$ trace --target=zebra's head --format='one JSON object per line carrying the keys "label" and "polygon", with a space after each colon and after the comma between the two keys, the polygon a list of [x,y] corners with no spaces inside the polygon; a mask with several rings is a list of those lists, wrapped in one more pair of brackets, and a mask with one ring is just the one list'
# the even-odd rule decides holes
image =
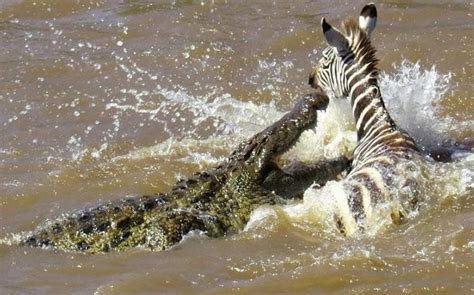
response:
{"label": "zebra's head", "polygon": [[341,31],[332,26],[323,17],[321,22],[324,35],[326,41],[329,46],[322,51],[322,56],[315,68],[309,76],[309,84],[316,89],[320,88],[326,92],[332,92],[337,97],[347,97],[350,86],[350,76],[363,66],[366,71],[376,71],[376,67],[377,61],[375,57],[375,49],[371,46],[369,38],[376,25],[377,19],[377,11],[375,5],[372,3],[365,6],[361,11],[358,22],[352,19],[349,19],[343,22]]}

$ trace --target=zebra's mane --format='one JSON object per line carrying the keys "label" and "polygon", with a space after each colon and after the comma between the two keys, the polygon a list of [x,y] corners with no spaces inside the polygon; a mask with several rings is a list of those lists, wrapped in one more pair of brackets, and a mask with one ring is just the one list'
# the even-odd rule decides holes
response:
{"label": "zebra's mane", "polygon": [[368,35],[365,31],[360,28],[359,24],[356,20],[352,18],[347,18],[342,24],[342,32],[349,40],[349,45],[353,53],[358,64],[363,65],[367,64],[367,73],[371,72],[374,76],[378,74],[378,70],[377,66],[379,61],[376,57],[376,49],[372,45]]}

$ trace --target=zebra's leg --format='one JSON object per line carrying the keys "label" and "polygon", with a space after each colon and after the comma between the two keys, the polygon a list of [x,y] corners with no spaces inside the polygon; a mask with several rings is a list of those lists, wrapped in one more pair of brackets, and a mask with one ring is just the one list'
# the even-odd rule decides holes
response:
{"label": "zebra's leg", "polygon": [[336,158],[312,163],[305,163],[298,161],[293,162],[281,169],[275,169],[270,172],[262,184],[263,187],[285,198],[290,198],[301,197],[305,190],[313,184],[323,185],[330,180],[334,180],[344,171],[349,167],[350,161],[344,156]]}

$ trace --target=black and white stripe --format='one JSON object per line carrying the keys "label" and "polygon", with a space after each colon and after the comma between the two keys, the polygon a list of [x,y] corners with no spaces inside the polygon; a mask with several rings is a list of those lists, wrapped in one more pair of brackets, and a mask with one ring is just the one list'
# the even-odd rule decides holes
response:
{"label": "black and white stripe", "polygon": [[[372,46],[369,39],[370,33],[375,29],[377,13],[374,3],[364,7],[359,18],[359,23],[351,19],[344,21],[342,33],[322,19],[322,27],[327,42],[330,46],[323,51],[321,59],[317,67],[310,77],[310,83],[313,87],[334,93],[336,97],[348,97],[351,103],[352,111],[356,124],[358,143],[354,151],[351,169],[344,182],[347,194],[336,196],[339,209],[338,223],[341,230],[347,234],[366,228],[371,220],[374,206],[381,202],[388,201],[393,201],[390,186],[393,180],[393,168],[400,159],[409,158],[418,149],[412,138],[396,126],[385,107],[378,84],[378,71],[376,67],[378,61],[375,57],[375,50]],[[397,207],[392,210],[392,218],[394,222],[399,223],[403,217],[402,209]]]}

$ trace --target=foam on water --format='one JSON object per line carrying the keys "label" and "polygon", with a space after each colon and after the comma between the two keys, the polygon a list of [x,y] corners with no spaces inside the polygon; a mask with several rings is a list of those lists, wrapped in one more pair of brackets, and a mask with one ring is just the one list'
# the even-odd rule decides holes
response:
{"label": "foam on water", "polygon": [[[133,161],[153,157],[173,157],[179,160],[196,163],[204,168],[222,161],[223,157],[212,152],[218,150],[230,150],[243,140],[268,126],[283,115],[284,111],[278,109],[274,103],[257,103],[240,101],[218,89],[211,89],[206,96],[194,96],[181,86],[171,90],[158,85],[153,91],[145,92],[135,89],[124,89],[122,93],[133,96],[133,100],[126,103],[119,100],[111,102],[106,107],[118,111],[150,114],[149,120],[165,121],[164,128],[167,129],[167,120],[174,116],[190,123],[177,133],[169,131],[169,139],[152,146],[135,149],[126,154],[113,157],[110,161],[127,160]],[[450,82],[451,75],[439,73],[435,67],[426,70],[418,63],[406,61],[394,66],[394,72],[381,74],[380,85],[384,100],[395,121],[416,139],[418,143],[429,150],[444,144],[461,132],[473,126],[473,122],[455,122],[453,118],[439,116],[439,106],[444,96],[451,87]],[[346,99],[332,99],[327,110],[319,113],[317,128],[303,133],[298,143],[285,155],[283,159],[298,159],[304,161],[314,161],[336,157],[342,155],[350,156],[356,145],[356,135],[350,105]],[[334,232],[333,215],[338,205],[334,195],[340,195],[344,189],[341,182],[332,181],[322,188],[307,190],[303,201],[281,208],[264,207],[254,212],[245,230],[257,233],[259,228],[273,226],[286,220],[294,224],[312,224],[308,228],[318,227],[327,232]],[[447,164],[435,163],[426,159],[418,159],[414,169],[409,170],[405,176],[420,180],[426,196],[423,203],[426,205],[449,196],[466,196],[472,192],[473,164],[473,154],[464,152],[455,156],[455,161]],[[374,234],[387,227],[392,222],[385,217],[391,215],[386,213],[397,204],[381,204],[373,216],[375,227],[370,229],[369,234]],[[142,69],[122,67],[124,72],[143,75],[154,81],[154,75]],[[212,121],[213,131],[203,136],[199,135],[198,129]],[[159,96],[163,99],[155,106],[144,100],[144,96]],[[409,194],[411,191],[399,191],[394,194]],[[265,63],[266,68],[279,65]]]}
{"label": "foam on water", "polygon": [[[369,227],[364,236],[372,236],[388,229],[392,223],[390,216],[393,208],[399,208],[400,204],[408,203],[411,196],[416,195],[421,196],[420,203],[420,209],[408,212],[407,218],[411,223],[420,214],[427,213],[431,208],[436,207],[447,199],[472,198],[474,190],[473,182],[474,172],[474,163],[472,155],[464,160],[451,163],[434,162],[431,158],[420,157],[399,163],[396,168],[399,177],[395,178],[391,192],[394,196],[394,201],[383,202],[375,207],[369,216]],[[274,223],[289,222],[298,228],[303,223],[309,232],[318,231],[323,231],[327,234],[334,235],[338,232],[334,222],[334,214],[350,216],[350,212],[339,212],[340,208],[348,208],[338,203],[345,201],[344,197],[336,197],[348,195],[344,187],[345,180],[331,181],[321,188],[311,188],[306,191],[302,202],[298,202],[280,208],[268,207],[260,208],[254,211],[246,228],[247,231],[254,231],[258,233],[263,229],[267,230],[279,226]],[[406,186],[406,179],[416,180],[417,186]],[[351,226],[356,228],[355,223]]]}
{"label": "foam on water", "polygon": [[474,121],[470,120],[462,121],[457,121],[450,117],[443,117],[439,115],[441,106],[441,102],[451,87],[451,83],[452,73],[442,74],[437,71],[435,65],[428,69],[423,69],[419,62],[413,63],[404,59],[400,65],[393,65],[395,73],[390,74],[386,73],[382,73],[380,81],[380,85],[386,106],[395,122],[402,128],[408,131],[420,146],[426,150],[435,150],[440,147],[452,145],[453,139],[459,137],[463,132],[474,129]]}
{"label": "foam on water", "polygon": [[[107,109],[116,109],[122,111],[150,114],[150,118],[163,117],[163,113],[182,118],[186,111],[191,117],[191,127],[181,134],[176,135],[171,132],[168,140],[154,147],[146,147],[145,150],[149,151],[155,148],[162,151],[164,146],[169,146],[169,141],[182,142],[189,148],[194,140],[196,145],[201,145],[200,140],[208,140],[215,144],[221,139],[226,148],[230,148],[246,138],[263,129],[283,115],[284,111],[278,110],[274,103],[258,104],[240,101],[217,89],[211,89],[206,96],[192,96],[184,88],[168,89],[158,85],[154,91],[144,93],[135,89],[124,89],[123,93],[132,94],[136,99],[135,103],[127,104],[112,102],[107,105]],[[394,65],[394,73],[381,73],[380,85],[386,106],[398,125],[409,132],[422,147],[431,150],[448,143],[459,134],[474,127],[474,121],[457,122],[452,117],[440,117],[440,103],[450,88],[451,74],[440,74],[434,66],[424,70],[420,64],[404,60],[400,65]],[[341,154],[350,155],[356,143],[356,136],[354,132],[354,124],[349,104],[346,100],[337,100],[333,99],[325,112],[320,113],[317,127],[304,133],[299,142],[289,154],[306,161],[334,157]],[[208,138],[194,136],[201,123],[211,121],[216,129]],[[147,108],[142,95],[158,95],[164,98],[156,108]],[[140,73],[152,77],[152,74],[140,69]],[[266,68],[279,66],[265,62]],[[145,152],[144,157],[153,156],[153,153]],[[132,151],[135,158],[139,151]],[[125,68],[127,73],[132,70]],[[174,110],[179,109],[181,113]]]}
{"label": "foam on water", "polygon": [[308,130],[303,133],[297,143],[285,156],[289,158],[296,158],[302,161],[308,162],[334,158],[343,155],[350,157],[357,142],[357,137],[354,128],[355,123],[351,114],[351,110],[350,105],[347,100],[337,99],[332,98],[326,110],[318,113],[318,119],[317,126],[312,130]]}
{"label": "foam on water", "polygon": [[[222,159],[209,155],[209,158],[201,157],[196,149],[200,147],[207,147],[211,150],[217,147],[229,149],[233,147],[242,140],[251,136],[283,115],[283,112],[278,111],[273,103],[258,105],[252,102],[243,102],[233,98],[228,94],[224,94],[211,99],[211,96],[201,97],[195,97],[191,96],[184,90],[170,90],[157,87],[156,93],[164,96],[166,100],[161,103],[160,109],[146,110],[147,112],[156,114],[167,105],[178,103],[181,111],[192,115],[192,125],[196,129],[192,129],[181,136],[172,135],[165,141],[156,145],[137,149],[125,155],[116,157],[112,160],[127,159],[135,160],[150,157],[175,155],[179,152],[186,150],[189,155],[185,158],[202,158],[203,162],[212,163]],[[215,130],[211,136],[207,138],[197,137],[195,131],[201,123],[211,121]],[[109,107],[144,112],[145,110],[133,106],[128,106],[113,104],[109,104]]]}
{"label": "foam on water", "polygon": [[[429,150],[439,147],[467,128],[472,128],[474,122],[465,122],[458,124],[450,117],[439,117],[439,104],[450,87],[450,74],[445,75],[438,72],[435,67],[425,71],[418,63],[404,61],[399,65],[394,66],[395,73],[382,73],[380,85],[384,100],[396,122],[413,136],[418,143]],[[450,163],[439,163],[427,158],[419,157],[399,164],[397,168],[402,176],[395,180],[397,189],[392,188],[392,193],[399,199],[403,200],[407,196],[417,193],[423,197],[420,211],[424,211],[431,206],[435,206],[446,198],[470,198],[473,194],[474,156],[473,152],[464,152],[454,156],[455,160]],[[318,227],[330,233],[336,231],[333,219],[340,200],[334,196],[345,194],[343,181],[331,181],[321,188],[309,189],[305,192],[304,201],[289,205],[280,210],[265,207],[254,211],[246,230],[250,231],[268,227],[265,220],[272,223],[288,220],[295,224],[310,222],[312,230]],[[315,130],[305,132],[297,146],[289,152],[289,157],[299,157],[305,160],[327,158],[341,153],[349,155],[355,146],[356,140],[351,112],[347,101],[332,100],[326,113],[322,115]],[[384,203],[377,207],[372,215],[373,220],[367,234],[373,235],[386,228],[391,224],[390,209],[398,204]],[[420,184],[417,192],[412,187],[403,185],[406,178],[414,179]],[[409,219],[417,218],[418,211],[410,212]],[[278,215],[286,218],[274,218]]]}

